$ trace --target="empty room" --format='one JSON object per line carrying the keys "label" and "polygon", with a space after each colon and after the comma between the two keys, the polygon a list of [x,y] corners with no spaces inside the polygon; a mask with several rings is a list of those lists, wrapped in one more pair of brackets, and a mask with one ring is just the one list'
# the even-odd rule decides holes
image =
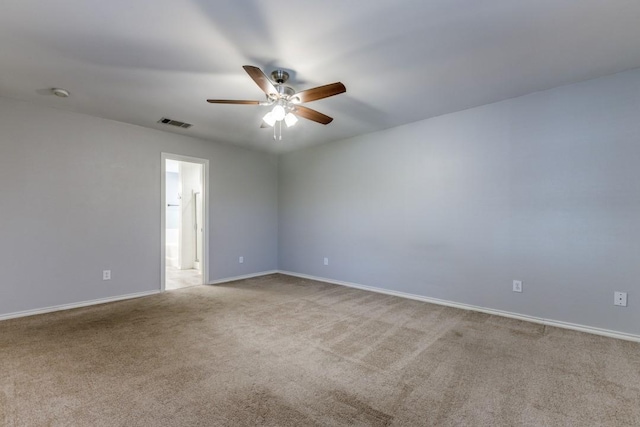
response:
{"label": "empty room", "polygon": [[64,0],[4,0],[0,18],[0,426],[640,426],[640,2],[628,0],[386,0],[360,1]]}

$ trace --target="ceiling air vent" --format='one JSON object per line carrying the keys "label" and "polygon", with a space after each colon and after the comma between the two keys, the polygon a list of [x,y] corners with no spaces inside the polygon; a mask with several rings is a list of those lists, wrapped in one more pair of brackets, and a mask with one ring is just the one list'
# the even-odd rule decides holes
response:
{"label": "ceiling air vent", "polygon": [[163,117],[157,122],[159,123],[169,125],[186,129],[191,128],[192,124],[170,119]]}

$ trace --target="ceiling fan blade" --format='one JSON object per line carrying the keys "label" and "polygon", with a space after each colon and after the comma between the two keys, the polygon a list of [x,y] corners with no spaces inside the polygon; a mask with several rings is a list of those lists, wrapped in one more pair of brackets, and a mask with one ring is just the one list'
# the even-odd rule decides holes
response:
{"label": "ceiling fan blade", "polygon": [[295,108],[294,114],[301,117],[326,125],[332,122],[333,118],[332,118],[317,111],[309,108],[297,105]]}
{"label": "ceiling fan blade", "polygon": [[272,83],[266,75],[258,68],[254,66],[246,65],[242,67],[262,90],[268,95],[275,95],[278,93],[276,89]]}
{"label": "ceiling fan blade", "polygon": [[207,99],[207,102],[211,103],[222,104],[230,104],[249,105],[259,105],[261,101],[240,100],[229,100],[211,99]]}
{"label": "ceiling fan blade", "polygon": [[295,103],[295,98],[298,98],[300,103],[303,103],[317,100],[325,98],[346,92],[346,87],[340,82],[330,84],[310,89],[305,90],[297,93],[292,96],[292,101],[293,99]]}

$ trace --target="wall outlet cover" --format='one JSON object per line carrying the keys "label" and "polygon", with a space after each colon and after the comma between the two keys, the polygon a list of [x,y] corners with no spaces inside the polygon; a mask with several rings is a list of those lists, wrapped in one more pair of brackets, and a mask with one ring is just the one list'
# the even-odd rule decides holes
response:
{"label": "wall outlet cover", "polygon": [[513,283],[513,292],[517,292],[521,293],[523,290],[523,282],[519,280],[514,280]]}
{"label": "wall outlet cover", "polygon": [[245,257],[241,256],[239,257],[239,261],[237,261],[241,264],[244,263],[244,258]]}
{"label": "wall outlet cover", "polygon": [[627,293],[625,292],[616,291],[615,293],[614,291],[614,305],[624,307],[628,306],[627,305]]}
{"label": "wall outlet cover", "polygon": [[325,257],[324,260],[324,264],[325,266],[329,265],[329,261],[328,257]]}
{"label": "wall outlet cover", "polygon": [[103,280],[111,280],[111,270],[103,270]]}

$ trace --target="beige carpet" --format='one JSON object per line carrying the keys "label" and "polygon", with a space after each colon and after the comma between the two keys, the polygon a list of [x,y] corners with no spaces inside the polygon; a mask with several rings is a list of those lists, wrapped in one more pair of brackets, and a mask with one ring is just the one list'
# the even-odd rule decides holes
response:
{"label": "beige carpet", "polygon": [[280,275],[274,275],[217,286],[199,286],[128,301],[0,322],[0,423],[4,426],[279,426],[350,425],[373,426],[640,426],[640,344],[633,343],[475,313]]}

